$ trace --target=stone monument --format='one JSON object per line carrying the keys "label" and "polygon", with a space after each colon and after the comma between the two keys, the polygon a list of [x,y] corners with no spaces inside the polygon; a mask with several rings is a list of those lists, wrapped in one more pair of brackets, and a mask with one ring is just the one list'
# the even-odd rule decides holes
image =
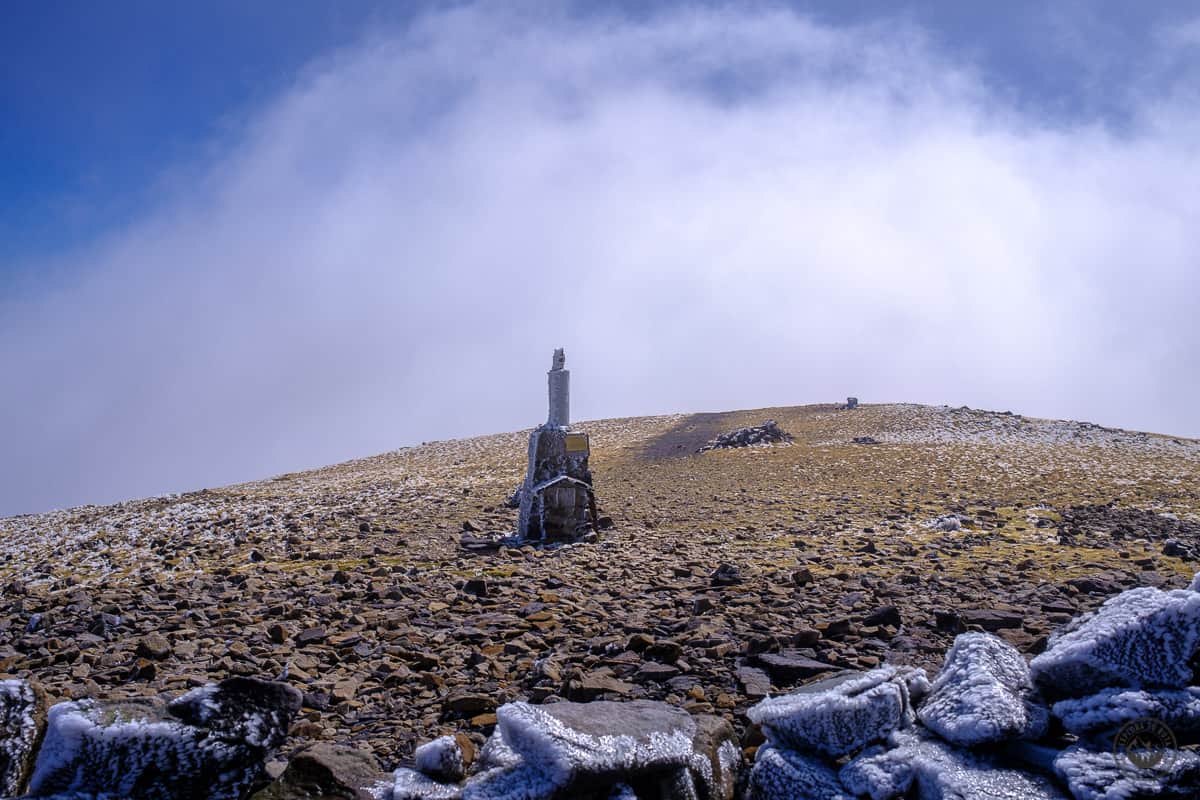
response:
{"label": "stone monument", "polygon": [[856,409],[858,406],[858,402],[859,402],[857,397],[848,397],[845,407],[847,409]]}
{"label": "stone monument", "polygon": [[527,474],[520,490],[518,536],[522,541],[544,543],[572,541],[588,531],[596,529],[596,507],[588,461],[590,446],[587,434],[570,430],[569,397],[569,371],[565,369],[564,350],[556,349],[548,376],[548,419],[531,433],[529,441]]}

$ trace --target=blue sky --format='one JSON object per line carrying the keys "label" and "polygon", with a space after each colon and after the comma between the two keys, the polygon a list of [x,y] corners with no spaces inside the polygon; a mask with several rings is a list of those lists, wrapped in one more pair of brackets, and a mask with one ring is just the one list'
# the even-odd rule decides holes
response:
{"label": "blue sky", "polygon": [[[296,81],[306,66],[368,37],[404,26],[422,8],[418,4],[326,1],[169,3],[127,0],[110,3],[63,0],[9,5],[0,32],[4,64],[0,80],[0,272],[8,272],[105,234],[152,206],[166,177],[210,159],[258,107]],[[843,26],[900,18],[921,26],[934,41],[978,67],[986,81],[1046,116],[1093,117],[1115,126],[1125,123],[1125,99],[1102,88],[1146,67],[1156,47],[1155,32],[1196,16],[1191,3],[1068,2],[1051,4],[1028,0],[1006,3],[921,2],[899,3],[884,0],[791,3],[820,22]],[[646,17],[683,4],[586,3],[574,7],[577,15]],[[435,9],[455,4],[424,4]]]}
{"label": "blue sky", "polygon": [[553,347],[567,347],[578,418],[788,405],[845,398],[966,405],[1200,437],[1200,329],[1193,307],[1200,290],[1200,200],[1193,177],[1200,172],[1200,15],[1183,3],[933,3],[450,4],[301,3],[53,3],[7,7],[0,38],[0,356],[7,386],[0,394],[0,515],[211,486],[317,466],[413,443],[527,427],[544,415],[544,363]]}

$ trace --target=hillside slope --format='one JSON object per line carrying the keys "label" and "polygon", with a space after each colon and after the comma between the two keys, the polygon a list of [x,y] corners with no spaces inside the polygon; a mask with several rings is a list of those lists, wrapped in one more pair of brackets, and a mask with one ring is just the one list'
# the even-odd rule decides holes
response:
{"label": "hillside slope", "polygon": [[[523,548],[475,556],[458,548],[464,522],[484,531],[510,531],[517,513],[501,505],[523,474],[527,431],[428,444],[313,471],[214,490],[0,520],[0,671],[37,676],[53,697],[158,693],[237,674],[284,675],[307,695],[293,744],[317,737],[361,742],[392,764],[439,731],[487,732],[495,702],[514,698],[645,696],[727,714],[744,725],[742,712],[769,684],[782,689],[827,665],[867,667],[887,660],[936,667],[954,634],[968,626],[991,630],[1031,653],[1054,626],[1121,589],[1137,585],[1186,586],[1200,551],[1200,441],[945,407],[876,404],[849,411],[817,406],[587,422],[598,499],[615,524],[598,542],[545,551]],[[796,437],[792,444],[694,453],[715,434],[770,418]],[[740,581],[715,586],[709,576],[722,563],[736,566]]]}

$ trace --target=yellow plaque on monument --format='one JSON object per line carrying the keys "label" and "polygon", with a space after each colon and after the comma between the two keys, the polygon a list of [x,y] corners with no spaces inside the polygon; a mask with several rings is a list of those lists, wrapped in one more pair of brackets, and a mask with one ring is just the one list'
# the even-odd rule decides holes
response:
{"label": "yellow plaque on monument", "polygon": [[587,453],[589,450],[589,443],[587,434],[581,433],[568,433],[565,437],[565,449],[567,453]]}

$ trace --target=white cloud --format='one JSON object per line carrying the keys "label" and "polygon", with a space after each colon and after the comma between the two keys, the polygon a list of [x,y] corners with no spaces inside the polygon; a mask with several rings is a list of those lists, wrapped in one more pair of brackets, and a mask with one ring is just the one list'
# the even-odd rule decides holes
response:
{"label": "white cloud", "polygon": [[313,66],[296,86],[255,117],[239,140],[149,218],[78,257],[78,281],[0,307],[0,351],[11,381],[4,402],[0,511],[16,512],[250,479],[430,439],[517,428],[540,422],[549,351],[565,344],[574,373],[576,418],[828,401],[854,393],[864,400],[963,403],[1200,436],[1194,402],[1200,339],[1192,307],[1200,291],[1193,109],[1164,95],[1148,97],[1133,132],[1044,123],[987,94],[980,79],[930,48],[916,29],[826,29],[786,12],[672,12],[645,23],[550,19],[466,9],[435,16]]}

